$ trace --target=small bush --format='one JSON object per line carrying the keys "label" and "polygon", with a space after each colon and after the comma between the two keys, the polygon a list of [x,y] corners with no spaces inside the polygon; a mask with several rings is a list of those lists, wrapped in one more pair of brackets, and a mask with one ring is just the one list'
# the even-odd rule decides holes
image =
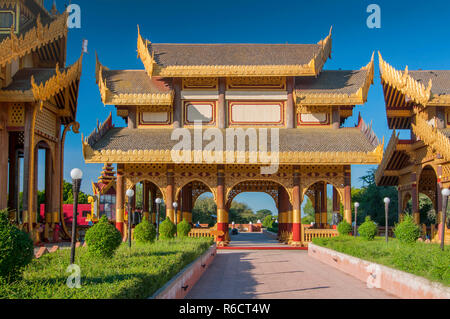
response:
{"label": "small bush", "polygon": [[147,220],[143,218],[142,222],[137,225],[134,230],[134,238],[137,243],[153,243],[156,237],[156,229],[154,225]]}
{"label": "small bush", "polygon": [[87,231],[85,236],[85,240],[87,244],[89,253],[95,256],[101,257],[105,257],[109,258],[113,256],[116,250],[120,245],[122,241],[122,237],[120,232],[112,225],[108,221],[107,217],[103,216],[99,221],[99,222],[92,227]]}
{"label": "small bush", "polygon": [[32,261],[34,253],[34,247],[33,242],[28,234],[20,230],[9,222],[7,212],[8,211],[4,210],[0,212],[0,277],[8,282],[12,282],[21,279],[23,268]]}
{"label": "small bush", "polygon": [[268,229],[271,228],[274,222],[272,217],[273,216],[269,215],[265,217],[262,223],[262,226]]}
{"label": "small bush", "polygon": [[415,243],[420,236],[420,229],[418,225],[414,222],[414,218],[410,215],[405,215],[403,221],[398,224],[396,224],[394,231],[395,237],[402,243]]}
{"label": "small bush", "polygon": [[190,224],[185,220],[184,219],[181,223],[177,224],[177,236],[180,237],[187,237],[189,232],[190,232],[191,228]]}
{"label": "small bush", "polygon": [[176,231],[176,227],[174,223],[168,218],[166,218],[159,226],[159,238],[164,240],[165,239],[170,239],[175,237]]}
{"label": "small bush", "polygon": [[352,227],[347,221],[343,220],[338,224],[337,228],[339,235],[347,235],[352,232]]}
{"label": "small bush", "polygon": [[370,216],[366,216],[365,221],[365,222],[360,225],[358,229],[358,231],[362,238],[366,240],[373,240],[375,237],[377,233],[377,227],[375,223],[371,220]]}

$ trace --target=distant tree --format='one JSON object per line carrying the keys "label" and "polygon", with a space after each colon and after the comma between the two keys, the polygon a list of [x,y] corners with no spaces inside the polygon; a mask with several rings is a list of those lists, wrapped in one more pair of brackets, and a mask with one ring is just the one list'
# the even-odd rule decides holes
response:
{"label": "distant tree", "polygon": [[215,224],[217,219],[216,216],[217,207],[215,202],[212,197],[204,197],[202,198],[198,198],[195,203],[194,207],[192,211],[192,219],[193,223],[199,222],[202,224],[207,224],[211,226]]}
{"label": "distant tree", "polygon": [[358,210],[357,224],[361,224],[365,220],[366,216],[370,216],[373,221],[380,225],[385,225],[385,208],[383,200],[386,196],[390,198],[388,222],[390,226],[394,226],[394,223],[398,221],[398,216],[397,212],[398,204],[397,188],[392,186],[377,186],[375,182],[375,169],[373,169],[368,171],[366,176],[361,177],[364,186],[361,189],[352,191],[352,203],[351,207],[352,211],[352,218],[354,215],[354,207],[353,203],[356,201],[360,203]]}
{"label": "distant tree", "polygon": [[256,216],[257,220],[261,220],[262,221],[268,216],[273,217],[272,215],[272,211],[271,211],[267,209],[261,209],[256,212]]}
{"label": "distant tree", "polygon": [[303,213],[304,217],[302,219],[302,224],[310,224],[314,222],[315,222],[315,212],[314,207],[312,202],[308,197],[306,203],[303,208]]}
{"label": "distant tree", "polygon": [[[63,187],[63,203],[66,204],[73,204],[73,195],[72,184],[65,181],[64,180]],[[88,204],[88,199],[89,195],[85,194],[84,192],[80,191],[78,199],[78,203],[81,204]]]}

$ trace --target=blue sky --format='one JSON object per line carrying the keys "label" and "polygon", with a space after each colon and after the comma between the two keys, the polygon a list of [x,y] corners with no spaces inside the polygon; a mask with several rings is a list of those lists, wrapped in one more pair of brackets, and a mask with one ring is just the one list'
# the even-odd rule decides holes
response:
{"label": "blue sky", "polygon": [[[80,131],[87,136],[94,128],[98,120],[102,121],[112,112],[115,126],[124,126],[124,121],[115,115],[115,107],[101,104],[98,87],[95,83],[95,50],[104,65],[112,69],[144,69],[136,54],[137,28],[138,23],[143,36],[153,42],[209,43],[316,43],[327,35],[333,25],[333,38],[332,59],[326,63],[325,69],[358,69],[369,62],[372,52],[380,50],[384,59],[397,68],[404,68],[407,64],[410,69],[450,69],[450,31],[449,24],[450,2],[433,0],[423,1],[402,1],[358,0],[336,1],[331,0],[313,1],[273,1],[261,0],[195,1],[71,0],[81,7],[81,28],[69,30],[67,63],[72,64],[80,56],[82,39],[87,39],[89,54],[85,55],[79,95],[77,120],[81,123]],[[348,119],[345,126],[354,126],[359,112],[368,124],[372,119],[374,131],[379,138],[385,137],[386,145],[392,133],[388,131],[378,66],[378,59],[376,55],[374,84],[370,90],[367,104],[354,108],[354,116]],[[70,169],[77,166],[84,171],[82,190],[91,193],[91,180],[97,181],[102,165],[85,164],[81,153],[81,135],[70,133],[66,137],[64,178],[70,181]],[[237,199],[246,202],[255,210],[266,208],[276,211],[271,197],[256,194],[248,195],[243,194]],[[366,7],[372,3],[378,4],[381,9],[381,29],[369,29],[366,24],[367,16]],[[359,179],[371,166],[353,166],[352,185],[361,186]],[[61,12],[68,1],[56,0],[57,8]],[[46,7],[50,8],[53,0],[45,0]]]}

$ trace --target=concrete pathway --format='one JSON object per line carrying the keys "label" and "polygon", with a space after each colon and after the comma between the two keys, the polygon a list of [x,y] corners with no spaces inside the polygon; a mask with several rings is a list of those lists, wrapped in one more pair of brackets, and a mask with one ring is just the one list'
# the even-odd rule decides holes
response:
{"label": "concrete pathway", "polygon": [[287,244],[282,244],[275,239],[272,239],[262,233],[240,233],[237,235],[230,235],[230,242],[229,247],[276,247],[287,247]]}
{"label": "concrete pathway", "polygon": [[[304,298],[317,299],[325,298],[342,299],[363,299],[396,298],[383,290],[367,288],[366,284],[355,278],[316,260],[308,256],[306,251],[272,250],[220,250],[211,266],[203,275],[185,298],[190,299],[251,299],[262,298],[285,299],[300,299]],[[266,241],[270,244],[275,244],[263,234],[248,234],[242,233],[240,239],[233,235],[234,245],[253,246],[261,244]],[[251,239],[255,239],[254,243]]]}

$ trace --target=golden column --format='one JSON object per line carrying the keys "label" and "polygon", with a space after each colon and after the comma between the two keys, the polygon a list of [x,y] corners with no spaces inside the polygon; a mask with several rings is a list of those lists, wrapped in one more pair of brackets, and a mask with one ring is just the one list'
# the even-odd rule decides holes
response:
{"label": "golden column", "polygon": [[173,206],[174,198],[174,174],[173,167],[168,165],[167,170],[167,176],[166,197],[166,218],[168,218],[173,222],[175,222],[174,217],[174,210]]}
{"label": "golden column", "polygon": [[117,168],[116,191],[116,227],[121,233],[123,236],[124,228],[124,204],[125,206],[124,197],[124,183],[123,170],[123,166],[122,164],[118,164]]}
{"label": "golden column", "polygon": [[225,178],[224,169],[222,165],[218,167],[217,178],[217,231],[223,231],[224,235],[217,237],[218,246],[222,246],[226,245],[225,241],[227,237],[226,234],[228,231],[229,218],[225,203],[226,202],[225,197]]}
{"label": "golden column", "polygon": [[149,220],[149,183],[146,181],[144,181],[143,184],[143,217],[145,220]]}
{"label": "golden column", "polygon": [[350,224],[352,223],[352,219],[351,200],[351,166],[349,165],[345,165],[344,168],[344,219]]}

